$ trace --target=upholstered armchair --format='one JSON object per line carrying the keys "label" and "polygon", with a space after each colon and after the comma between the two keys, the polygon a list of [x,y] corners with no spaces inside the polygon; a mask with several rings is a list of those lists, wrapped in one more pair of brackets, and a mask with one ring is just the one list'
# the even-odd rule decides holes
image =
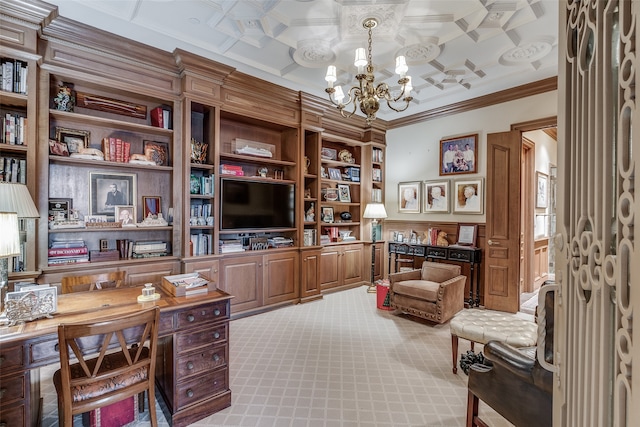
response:
{"label": "upholstered armchair", "polygon": [[425,261],[420,269],[396,273],[389,275],[390,285],[390,307],[437,323],[445,323],[464,307],[464,290],[467,276],[461,275],[461,267],[457,265]]}
{"label": "upholstered armchair", "polygon": [[539,290],[544,301],[544,311],[538,310],[538,323],[544,318],[544,342],[538,341],[538,347],[518,348],[499,341],[489,341],[484,347],[485,362],[471,365],[469,372],[468,389],[467,427],[487,425],[478,416],[478,406],[480,400],[488,405],[510,422],[519,427],[537,427],[552,426],[552,415],[553,357],[554,299],[552,291],[557,289],[556,285],[546,284]]}

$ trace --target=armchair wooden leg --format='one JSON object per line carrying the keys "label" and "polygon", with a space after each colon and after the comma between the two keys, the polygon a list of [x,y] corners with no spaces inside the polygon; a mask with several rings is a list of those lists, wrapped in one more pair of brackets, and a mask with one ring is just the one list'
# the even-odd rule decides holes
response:
{"label": "armchair wooden leg", "polygon": [[459,336],[451,334],[452,350],[452,362],[453,366],[452,370],[454,374],[457,374],[457,363],[458,343],[458,337]]}
{"label": "armchair wooden leg", "polygon": [[474,423],[474,419],[478,416],[478,411],[479,401],[478,397],[474,395],[471,391],[468,391],[467,417],[466,422],[466,427],[474,427],[478,425]]}

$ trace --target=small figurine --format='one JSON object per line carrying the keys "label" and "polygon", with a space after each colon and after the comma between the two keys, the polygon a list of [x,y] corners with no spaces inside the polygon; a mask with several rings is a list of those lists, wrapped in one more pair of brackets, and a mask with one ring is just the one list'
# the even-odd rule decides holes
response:
{"label": "small figurine", "polygon": [[73,112],[75,105],[75,97],[73,91],[73,85],[69,83],[65,83],[63,82],[60,86],[57,94],[53,101],[57,110],[69,112]]}
{"label": "small figurine", "polygon": [[263,167],[258,169],[258,173],[260,177],[265,178],[267,177],[268,169],[265,167]]}
{"label": "small figurine", "polygon": [[311,203],[309,208],[306,212],[306,215],[305,220],[309,222],[313,222],[315,219],[315,215],[314,211],[315,211],[314,203]]}

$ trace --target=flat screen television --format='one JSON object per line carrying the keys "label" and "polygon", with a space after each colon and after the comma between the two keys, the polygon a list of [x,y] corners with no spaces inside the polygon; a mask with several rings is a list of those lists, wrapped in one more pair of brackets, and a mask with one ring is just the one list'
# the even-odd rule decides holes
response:
{"label": "flat screen television", "polygon": [[279,228],[295,228],[295,184],[287,183],[244,180],[229,178],[221,178],[220,226],[221,230],[266,229]]}

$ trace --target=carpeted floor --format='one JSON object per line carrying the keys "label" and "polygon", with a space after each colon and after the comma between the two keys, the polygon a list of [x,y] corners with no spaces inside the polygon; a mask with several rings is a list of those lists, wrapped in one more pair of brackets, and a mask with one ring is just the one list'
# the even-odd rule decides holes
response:
{"label": "carpeted floor", "polygon": [[[376,294],[367,294],[365,286],[325,295],[322,300],[283,308],[266,313],[231,321],[230,329],[230,387],[232,391],[232,406],[194,424],[201,427],[221,426],[354,427],[457,427],[465,425],[467,395],[466,376],[460,369],[455,376],[451,370],[451,342],[448,324],[436,325],[396,315],[376,308]],[[42,369],[42,387],[44,396],[43,427],[57,426],[56,397],[50,378],[55,368]],[[480,412],[491,426],[498,427],[511,425],[481,402]],[[148,426],[148,413],[143,413],[137,426]],[[159,425],[169,426],[159,409]],[[466,352],[469,348],[463,339],[459,352]]]}

